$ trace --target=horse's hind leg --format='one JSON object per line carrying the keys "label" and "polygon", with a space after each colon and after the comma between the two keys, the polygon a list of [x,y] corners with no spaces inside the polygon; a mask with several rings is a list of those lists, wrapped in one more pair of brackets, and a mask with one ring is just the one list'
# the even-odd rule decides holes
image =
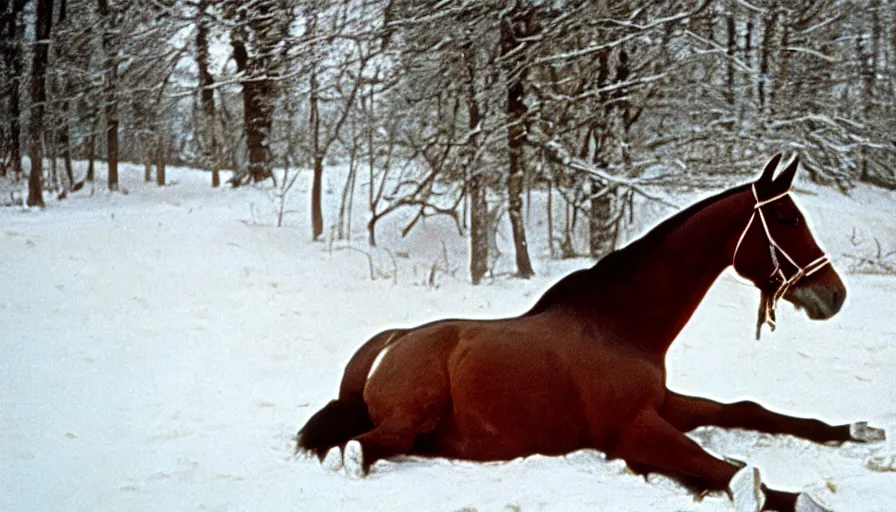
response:
{"label": "horse's hind leg", "polygon": [[[385,356],[369,378],[364,390],[364,397],[374,428],[353,438],[362,447],[359,454],[346,453],[345,463],[351,470],[365,475],[377,460],[410,453],[418,436],[432,431],[438,423],[450,402],[449,383],[446,366],[444,362],[452,345],[449,338],[428,338],[412,343],[405,342],[396,346]],[[348,455],[357,456],[362,460],[356,462]],[[350,451],[347,445],[346,452]]]}
{"label": "horse's hind leg", "polygon": [[[678,479],[685,480],[690,486],[706,490],[729,490],[733,478],[741,468],[736,465],[710,455],[697,444],[653,411],[645,410],[622,431],[611,456],[621,458],[630,465],[643,470],[647,469]],[[793,511],[799,495],[768,489],[763,486],[766,498],[764,509],[787,511]]]}
{"label": "horse's hind leg", "polygon": [[[394,456],[408,454],[421,430],[420,425],[413,421],[403,418],[391,418],[378,425],[372,430],[354,438],[353,441],[360,445],[360,449],[346,446],[346,466],[350,472],[357,472],[359,476],[367,474],[372,466],[376,461]],[[353,449],[358,451],[352,453]]]}
{"label": "horse's hind leg", "polygon": [[702,398],[687,396],[667,391],[664,404],[660,412],[661,416],[683,433],[701,426],[716,426],[728,428],[740,428],[775,434],[788,434],[820,443],[852,441],[868,442],[884,439],[884,431],[870,427],[865,423],[833,426],[815,419],[793,417],[770,411],[758,404],[747,401],[726,404]]}

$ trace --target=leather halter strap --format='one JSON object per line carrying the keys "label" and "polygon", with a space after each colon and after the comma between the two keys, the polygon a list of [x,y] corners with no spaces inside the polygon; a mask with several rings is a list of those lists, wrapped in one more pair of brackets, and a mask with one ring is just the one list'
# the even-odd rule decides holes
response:
{"label": "leather halter strap", "polygon": [[[755,218],[758,216],[769,244],[769,249],[771,261],[774,267],[768,281],[773,284],[777,283],[777,287],[770,296],[766,295],[767,291],[763,290],[763,303],[760,307],[760,316],[757,328],[757,340],[761,324],[767,322],[773,331],[775,326],[775,310],[778,302],[792,286],[804,277],[811,275],[831,263],[828,256],[824,254],[811,262],[804,266],[799,265],[774,239],[769,229],[762,207],[789,195],[789,191],[761,201],[759,200],[755,183],[750,187],[756,202],[751,216],[739,238],[732,257],[732,265],[737,273],[736,258],[740,247]],[[777,253],[782,254],[797,271],[789,278],[785,276],[779,262]]]}

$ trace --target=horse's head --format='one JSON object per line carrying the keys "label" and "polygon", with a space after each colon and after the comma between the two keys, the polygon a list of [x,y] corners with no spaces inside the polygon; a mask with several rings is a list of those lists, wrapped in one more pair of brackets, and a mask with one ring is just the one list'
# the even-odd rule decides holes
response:
{"label": "horse's head", "polygon": [[778,300],[782,298],[805,310],[810,319],[828,319],[839,311],[846,297],[845,286],[825,254],[818,246],[802,213],[789,193],[800,160],[796,156],[777,177],[773,176],[782,157],[779,153],[769,161],[760,177],[751,187],[754,205],[750,216],[744,219],[744,227],[733,253],[733,265],[737,272],[754,283],[763,292],[759,323],[768,322],[774,327],[774,309]]}

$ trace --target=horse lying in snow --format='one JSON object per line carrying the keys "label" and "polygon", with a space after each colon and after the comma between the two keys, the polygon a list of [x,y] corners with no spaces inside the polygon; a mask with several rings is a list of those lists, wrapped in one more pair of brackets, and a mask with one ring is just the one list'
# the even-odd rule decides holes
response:
{"label": "horse lying in snow", "polygon": [[590,268],[571,273],[552,286],[528,312],[515,318],[492,320],[442,320],[411,329],[391,329],[375,336],[356,352],[346,367],[338,398],[316,413],[299,432],[297,447],[323,457],[332,447],[341,446],[347,463],[355,462],[358,473],[366,473],[376,460],[406,454],[446,457],[478,461],[505,460],[533,454],[557,455],[589,447],[624,460],[635,472],[665,474],[698,491],[728,490],[739,510],[823,510],[806,495],[771,489],[759,483],[757,470],[711,456],[684,432],[706,425],[788,434],[821,443],[881,440],[885,433],[864,423],[832,426],[818,420],[792,417],[772,412],[751,401],[726,404],[672,392],[666,388],[665,354],[719,274],[730,265],[763,292],[759,323],[773,322],[776,303],[782,298],[802,308],[811,319],[828,319],[839,311],[847,294],[841,279],[817,244],[789,193],[798,165],[797,157],[775,178],[780,153],[770,160],[757,181],[738,186],[697,203],[659,224],[642,238],[609,255]]}

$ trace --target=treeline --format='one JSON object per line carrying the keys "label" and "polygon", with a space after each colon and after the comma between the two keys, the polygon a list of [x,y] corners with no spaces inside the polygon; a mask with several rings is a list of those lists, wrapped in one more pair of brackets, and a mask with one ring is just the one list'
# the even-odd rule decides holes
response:
{"label": "treeline", "polygon": [[[337,159],[351,168],[332,233],[339,238],[350,234],[350,197],[360,190],[367,194],[369,243],[376,244],[376,222],[400,208],[417,212],[406,231],[427,215],[449,215],[471,239],[471,277],[475,284],[488,272],[489,235],[505,210],[512,226],[518,274],[531,275],[523,212],[527,190],[546,187],[565,215],[547,224],[564,226],[550,235],[556,256],[570,256],[583,249],[597,257],[612,249],[643,182],[692,183],[751,171],[766,154],[783,149],[798,150],[813,179],[847,189],[859,181],[894,188],[896,177],[896,0],[605,0],[601,1],[479,0],[0,0],[2,122],[0,126],[0,175],[23,178],[22,155],[31,156],[29,204],[41,206],[45,189],[63,195],[83,180],[91,180],[94,157],[109,162],[108,188],[117,189],[117,161],[143,162],[147,180],[165,184],[164,167],[171,162],[210,169],[212,186],[220,185],[219,170],[233,170],[232,186],[270,179],[276,166],[310,168],[313,238],[324,235],[320,190],[327,165]],[[73,175],[71,158],[90,161],[86,177]],[[576,224],[587,224],[587,241],[575,240]]]}

